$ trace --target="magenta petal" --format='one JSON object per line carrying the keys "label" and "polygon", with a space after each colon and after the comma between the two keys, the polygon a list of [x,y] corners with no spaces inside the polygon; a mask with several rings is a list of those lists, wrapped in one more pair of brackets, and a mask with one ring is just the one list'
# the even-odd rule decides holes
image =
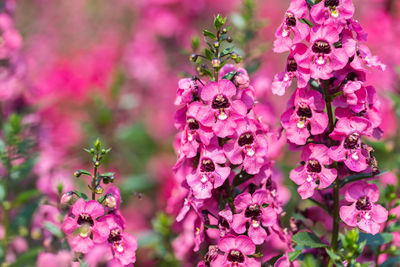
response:
{"label": "magenta petal", "polygon": [[250,223],[249,231],[248,229],[248,234],[252,241],[257,245],[261,245],[265,240],[268,236],[266,232],[261,226],[255,227],[253,227]]}
{"label": "magenta petal", "polygon": [[85,211],[84,212],[88,214],[94,219],[99,217],[103,215],[104,215],[104,209],[102,205],[96,201],[95,200],[91,200],[86,203]]}
{"label": "magenta petal", "polygon": [[241,252],[245,255],[250,255],[255,253],[256,247],[252,241],[251,240],[251,239],[246,236],[241,235],[241,236],[236,237],[235,242],[235,248],[240,249]]}
{"label": "magenta petal", "polygon": [[71,208],[71,213],[76,216],[78,216],[82,213],[84,212],[86,204],[85,200],[81,198],[79,198],[74,204]]}
{"label": "magenta petal", "polygon": [[214,97],[218,94],[218,84],[215,82],[211,82],[208,84],[202,89],[201,94],[201,99],[208,102],[208,101],[212,101]]}
{"label": "magenta petal", "polygon": [[218,244],[218,248],[222,251],[226,253],[228,253],[231,249],[236,248],[235,239],[236,239],[235,236],[231,235],[227,235],[225,236],[219,240]]}
{"label": "magenta petal", "polygon": [[352,226],[356,226],[357,224],[357,219],[358,213],[355,207],[355,204],[354,204],[350,206],[344,206],[340,207],[340,212],[339,210],[340,217],[347,225]]}
{"label": "magenta petal", "polygon": [[382,206],[378,204],[374,204],[376,205],[373,205],[372,215],[372,219],[377,223],[382,223],[386,222],[386,221],[388,217],[388,211]]}

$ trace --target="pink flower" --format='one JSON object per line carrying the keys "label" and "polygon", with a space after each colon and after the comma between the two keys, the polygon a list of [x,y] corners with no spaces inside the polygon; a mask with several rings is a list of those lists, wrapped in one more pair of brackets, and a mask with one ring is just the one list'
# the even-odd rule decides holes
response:
{"label": "pink flower", "polygon": [[98,220],[101,222],[105,222],[108,227],[108,233],[107,240],[109,245],[111,249],[109,252],[113,257],[119,261],[121,265],[125,265],[136,262],[136,257],[135,252],[137,248],[137,241],[135,237],[123,231],[123,227],[122,224],[118,218],[112,215],[107,215]]}
{"label": "pink flower", "polygon": [[240,100],[233,100],[237,90],[234,84],[228,80],[223,79],[218,82],[211,82],[204,87],[201,93],[201,99],[207,103],[208,109],[203,113],[201,122],[206,126],[211,127],[216,135],[219,137],[225,137],[234,134],[236,125],[235,120],[243,117],[247,114],[247,109],[244,103]]}
{"label": "pink flower", "polygon": [[368,233],[374,234],[378,233],[380,229],[380,225],[387,221],[388,214],[387,210],[379,204],[375,204],[379,198],[379,188],[374,184],[369,184],[363,181],[352,183],[345,193],[345,197],[346,201],[351,202],[351,206],[342,206],[340,209],[340,217],[348,226],[358,226],[362,230]]}
{"label": "pink flower", "polygon": [[189,104],[190,103],[195,100],[199,99],[199,94],[201,90],[202,86],[200,82],[196,79],[190,78],[187,78],[179,80],[179,86],[177,92],[177,96],[175,101],[175,105]]}
{"label": "pink flower", "polygon": [[364,82],[358,81],[348,81],[343,87],[343,95],[340,96],[336,98],[335,99],[333,103],[334,105],[344,107],[350,106],[351,109],[356,113],[358,113],[364,110],[364,105],[366,104],[367,100],[367,92],[366,88],[363,83]]}
{"label": "pink flower", "polygon": [[290,50],[293,44],[299,43],[306,38],[310,31],[310,27],[306,24],[301,22],[299,19],[307,17],[308,9],[306,1],[302,0],[293,0],[290,5],[285,15],[284,20],[277,30],[275,34],[276,39],[274,42],[274,52],[278,53],[285,52]]}
{"label": "pink flower", "polygon": [[87,253],[91,247],[93,247],[94,243],[99,243],[104,242],[107,238],[107,225],[103,222],[98,222],[96,219],[104,214],[104,208],[97,201],[91,200],[87,202],[81,198],[76,201],[76,203],[70,208],[70,213],[64,220],[62,227],[62,229],[67,236],[72,249],[77,252]]}
{"label": "pink flower", "polygon": [[348,168],[353,171],[358,172],[364,171],[368,167],[368,163],[367,161],[368,155],[366,151],[362,149],[361,140],[361,135],[366,135],[370,136],[372,134],[372,130],[370,122],[367,119],[359,117],[353,117],[349,118],[342,118],[338,121],[334,130],[330,135],[331,138],[335,140],[341,141],[339,146],[334,146],[330,148],[329,153],[330,158],[336,161],[343,161]]}
{"label": "pink flower", "polygon": [[62,250],[55,254],[47,252],[40,252],[37,259],[37,266],[40,267],[58,266],[59,267],[67,267],[71,266],[71,263],[73,259],[73,255],[69,252],[64,250]]}
{"label": "pink flower", "polygon": [[232,267],[260,267],[260,262],[254,258],[253,259],[246,256],[251,255],[256,252],[256,247],[252,241],[247,236],[241,235],[236,237],[232,235],[228,235],[220,239],[218,246],[219,250],[225,254],[223,255],[218,255],[213,262],[211,266]]}
{"label": "pink flower", "polygon": [[292,50],[287,59],[286,66],[286,71],[279,73],[275,75],[274,80],[272,84],[272,93],[280,96],[284,95],[287,89],[291,85],[293,77],[297,77],[297,87],[301,88],[306,87],[310,78],[310,72],[309,67],[303,64],[303,66],[298,66],[297,61],[301,59],[305,52],[307,52],[307,46],[301,43],[293,46]]}
{"label": "pink flower", "polygon": [[232,170],[228,167],[223,167],[219,164],[225,164],[226,160],[225,156],[222,150],[220,150],[218,146],[214,146],[212,145],[202,150],[201,156],[199,162],[197,170],[192,174],[187,175],[187,182],[192,189],[195,197],[199,199],[206,199],[211,197],[211,190],[220,187],[225,181]]}
{"label": "pink flower", "polygon": [[313,6],[310,12],[312,19],[318,24],[345,24],[347,19],[351,19],[354,13],[355,8],[351,0],[322,0],[321,2]]}
{"label": "pink flower", "polygon": [[233,215],[232,212],[228,206],[227,208],[226,208],[218,213],[218,225],[221,237],[222,236],[223,236],[230,232]]}
{"label": "pink flower", "polygon": [[199,121],[206,113],[204,105],[198,102],[194,102],[180,110],[177,111],[175,117],[176,121],[175,125],[176,125],[178,129],[182,129],[181,138],[181,145],[180,150],[186,157],[191,158],[196,156],[199,148],[200,144],[209,145],[211,139],[214,135],[210,127],[206,127]]}
{"label": "pink flower", "polygon": [[286,130],[288,140],[293,143],[299,145],[305,145],[307,138],[311,135],[317,135],[324,132],[328,124],[328,117],[326,113],[324,113],[324,101],[321,94],[316,91],[303,88],[298,88],[293,95],[289,102],[287,111],[282,114],[281,121],[282,125]]}
{"label": "pink flower", "polygon": [[248,234],[254,243],[258,245],[264,242],[268,235],[264,227],[268,227],[274,225],[277,221],[277,215],[275,211],[270,207],[264,207],[264,204],[270,204],[265,202],[268,196],[267,192],[265,190],[259,189],[252,194],[248,193],[243,193],[237,196],[234,201],[234,205],[237,213],[233,215],[232,228],[235,232],[240,234],[246,232],[246,225],[249,224]]}
{"label": "pink flower", "polygon": [[314,26],[311,31],[310,38],[311,45],[303,58],[298,63],[301,67],[308,68],[310,65],[311,77],[315,79],[330,79],[332,71],[341,69],[348,63],[348,57],[343,48],[335,48],[334,44],[339,41],[339,32],[337,28],[331,25],[325,26]]}
{"label": "pink flower", "polygon": [[313,144],[311,143],[305,147],[302,153],[301,158],[305,163],[290,172],[290,179],[294,181],[299,186],[298,191],[302,198],[305,199],[311,197],[314,193],[315,188],[323,189],[328,187],[337,177],[337,169],[329,169],[324,166],[331,164],[332,162],[328,155],[328,149],[325,145],[319,144]]}
{"label": "pink flower", "polygon": [[247,173],[252,174],[257,174],[265,162],[265,157],[267,153],[267,140],[263,132],[257,132],[257,127],[254,121],[248,120],[238,120],[237,123],[236,135],[233,137],[232,141],[224,145],[224,151],[231,163],[237,165],[242,164]]}

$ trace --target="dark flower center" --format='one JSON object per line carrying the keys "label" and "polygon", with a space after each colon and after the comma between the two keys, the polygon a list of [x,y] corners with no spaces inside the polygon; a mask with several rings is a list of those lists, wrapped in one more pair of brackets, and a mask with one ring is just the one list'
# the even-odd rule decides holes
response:
{"label": "dark flower center", "polygon": [[190,130],[195,130],[199,129],[199,125],[198,121],[193,118],[189,118],[187,119],[187,123],[188,125]]}
{"label": "dark flower center", "polygon": [[241,135],[238,140],[238,144],[241,146],[249,145],[253,144],[254,140],[253,134],[251,133],[245,133]]}
{"label": "dark flower center", "polygon": [[360,135],[357,133],[352,133],[351,135],[347,136],[347,137],[344,143],[344,148],[347,149],[354,149],[358,147],[358,142],[360,138]]}
{"label": "dark flower center", "polygon": [[331,48],[328,42],[327,42],[323,40],[318,40],[313,44],[312,49],[313,52],[319,54],[329,54],[331,52]]}
{"label": "dark flower center", "polygon": [[320,163],[316,160],[312,159],[313,160],[309,160],[307,166],[307,171],[310,172],[317,173],[321,172],[321,167]]}
{"label": "dark flower center", "polygon": [[301,103],[300,102],[299,107],[297,111],[297,115],[300,117],[311,118],[312,116],[312,112],[310,108],[307,104]]}
{"label": "dark flower center", "polygon": [[80,215],[77,221],[77,223],[80,225],[85,224],[89,224],[91,226],[95,225],[94,224],[94,222],[90,215],[86,214],[87,213],[84,213],[80,214]]}
{"label": "dark flower center", "polygon": [[245,215],[246,217],[257,218],[261,215],[262,212],[260,208],[260,205],[256,204],[251,204],[253,205],[249,205],[245,211]]}
{"label": "dark flower center", "polygon": [[286,68],[288,72],[294,72],[296,71],[298,66],[294,58],[289,58],[287,61],[287,63]]}
{"label": "dark flower center", "polygon": [[227,258],[228,260],[228,261],[236,263],[243,263],[245,259],[243,254],[238,250],[233,249],[233,250],[230,251]]}
{"label": "dark flower center", "polygon": [[215,97],[212,103],[212,108],[215,109],[222,109],[230,107],[230,104],[228,99],[224,96],[220,94]]}
{"label": "dark flower center", "polygon": [[201,163],[200,170],[202,172],[211,172],[215,171],[215,166],[212,160],[207,158],[203,159]]}
{"label": "dark flower center", "polygon": [[286,16],[286,25],[290,27],[295,27],[297,22],[296,23],[296,19],[293,14],[289,13],[287,13]]}
{"label": "dark flower center", "polygon": [[221,216],[219,216],[218,223],[222,228],[226,229],[230,229],[230,227],[229,223],[226,219]]}
{"label": "dark flower center", "polygon": [[339,6],[339,0],[325,0],[324,4],[326,8],[327,7],[335,7]]}
{"label": "dark flower center", "polygon": [[111,243],[117,243],[121,241],[122,237],[121,238],[121,233],[119,229],[114,229],[112,230],[111,230],[108,238],[108,242]]}
{"label": "dark flower center", "polygon": [[370,202],[368,197],[366,196],[362,196],[364,197],[361,197],[357,200],[356,205],[356,209],[359,210],[370,210],[372,207],[371,202]]}

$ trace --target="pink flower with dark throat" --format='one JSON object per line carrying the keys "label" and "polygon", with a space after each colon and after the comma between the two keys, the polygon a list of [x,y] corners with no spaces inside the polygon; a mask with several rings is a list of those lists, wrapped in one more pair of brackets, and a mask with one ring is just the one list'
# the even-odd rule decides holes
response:
{"label": "pink flower with dark throat", "polygon": [[107,224],[96,220],[100,216],[104,215],[104,207],[96,201],[92,200],[86,202],[81,198],[76,201],[76,203],[70,208],[70,214],[65,219],[62,226],[62,229],[67,236],[72,249],[77,252],[87,253],[94,244],[104,242],[107,238],[106,234],[107,230]]}
{"label": "pink flower with dark throat", "polygon": [[338,121],[334,130],[330,135],[332,139],[340,141],[340,146],[335,146],[330,148],[329,153],[330,158],[336,161],[344,162],[347,167],[351,170],[356,172],[360,172],[365,170],[369,165],[367,161],[368,155],[366,151],[362,147],[361,136],[365,135],[370,136],[372,135],[372,130],[370,122],[367,119],[359,117],[353,117],[349,118],[342,118]]}
{"label": "pink flower with dark throat", "polygon": [[331,164],[332,162],[328,155],[328,149],[325,145],[319,144],[308,144],[304,149],[302,153],[301,158],[305,163],[290,172],[290,179],[294,181],[299,186],[298,191],[302,198],[303,199],[309,198],[314,194],[315,188],[323,189],[328,187],[336,179],[337,175],[337,170],[332,168],[332,169],[327,168],[324,166]]}
{"label": "pink flower with dark throat", "polygon": [[347,19],[351,19],[353,15],[355,9],[352,0],[323,0],[316,4],[311,9],[310,13],[315,22],[319,24],[345,24]]}
{"label": "pink flower with dark throat", "polygon": [[327,26],[314,26],[311,31],[310,36],[310,40],[311,46],[303,59],[297,63],[304,68],[310,67],[311,77],[315,79],[330,79],[332,71],[342,69],[348,63],[348,57],[343,48],[335,48],[335,43],[339,41],[339,32],[337,28],[328,24]]}
{"label": "pink flower with dark throat", "polygon": [[223,167],[219,164],[226,164],[226,158],[222,150],[221,150],[216,146],[210,146],[202,150],[202,151],[199,161],[198,167],[194,174],[189,174],[186,179],[188,184],[192,188],[194,196],[199,199],[206,199],[211,197],[211,190],[221,186],[229,175],[232,170],[228,167]]}
{"label": "pink flower with dark throat", "polygon": [[252,195],[246,192],[239,195],[235,198],[234,203],[237,214],[233,214],[232,228],[235,232],[240,234],[246,232],[246,226],[249,225],[248,231],[248,235],[252,240],[255,244],[259,245],[264,242],[268,235],[264,227],[269,227],[273,225],[277,222],[277,215],[274,209],[267,205],[270,204],[265,202],[268,197],[268,193],[264,190],[260,189],[255,191]]}
{"label": "pink flower with dark throat", "polygon": [[218,255],[213,262],[212,260],[211,266],[232,267],[260,267],[260,262],[254,258],[250,258],[247,256],[254,254],[256,251],[256,247],[254,243],[246,236],[242,235],[238,236],[228,235],[220,239],[218,243],[218,249],[224,253],[223,255]]}
{"label": "pink flower with dark throat", "polygon": [[277,30],[275,34],[276,39],[274,42],[274,52],[279,53],[289,51],[293,45],[301,42],[306,38],[310,31],[310,27],[306,24],[301,22],[299,19],[307,17],[308,9],[306,1],[302,0],[293,0],[290,5],[285,15],[284,20]]}
{"label": "pink flower with dark throat", "polygon": [[346,201],[350,202],[351,206],[342,206],[340,209],[340,218],[348,225],[353,227],[358,226],[362,230],[373,235],[378,233],[382,224],[387,221],[388,214],[387,210],[379,204],[376,204],[379,198],[379,188],[374,184],[369,184],[363,181],[352,183],[345,193],[345,197]]}
{"label": "pink flower with dark throat", "polygon": [[202,114],[203,116],[201,121],[205,126],[212,127],[213,130],[218,137],[225,137],[234,134],[236,125],[235,120],[242,118],[246,115],[247,111],[246,105],[240,100],[233,100],[233,98],[236,94],[237,90],[234,84],[228,80],[223,79],[218,82],[211,82],[205,86],[201,92],[201,99],[205,101],[208,105],[208,110]]}
{"label": "pink flower with dark throat", "polygon": [[237,121],[237,133],[231,141],[224,145],[224,151],[231,163],[237,165],[242,164],[247,173],[252,174],[257,174],[262,166],[264,165],[265,161],[264,157],[266,156],[267,152],[267,140],[265,136],[262,132],[257,132],[257,128],[256,123],[248,119],[246,120],[241,120]]}
{"label": "pink flower with dark throat", "polygon": [[316,91],[303,88],[298,88],[292,96],[291,100],[289,100],[288,108],[286,112],[282,114],[281,121],[282,125],[286,130],[288,140],[293,143],[299,145],[304,145],[310,135],[317,135],[324,132],[328,124],[328,117],[326,113],[324,113],[324,108],[325,104],[322,95]]}
{"label": "pink flower with dark throat", "polygon": [[272,93],[280,96],[284,95],[287,89],[292,83],[293,78],[297,77],[297,87],[301,88],[306,87],[310,78],[310,74],[309,65],[308,67],[304,65],[300,66],[297,63],[303,56],[307,51],[307,46],[301,43],[293,46],[292,50],[287,59],[286,66],[286,71],[279,73],[275,75],[274,80],[272,84]]}

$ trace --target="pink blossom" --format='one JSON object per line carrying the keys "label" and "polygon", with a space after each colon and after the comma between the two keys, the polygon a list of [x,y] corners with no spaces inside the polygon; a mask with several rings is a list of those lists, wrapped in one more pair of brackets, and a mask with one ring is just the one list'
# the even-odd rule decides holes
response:
{"label": "pink blossom", "polygon": [[303,56],[307,51],[307,46],[301,43],[293,46],[292,50],[287,59],[286,66],[286,71],[279,73],[275,75],[274,80],[272,84],[272,93],[280,96],[284,95],[287,89],[291,84],[294,77],[298,78],[297,79],[297,87],[301,88],[306,87],[310,78],[310,73],[309,66],[305,65],[299,66],[297,63]]}
{"label": "pink blossom", "polygon": [[104,242],[107,238],[107,224],[103,222],[98,222],[96,219],[104,214],[104,208],[97,201],[91,200],[87,202],[80,197],[71,208],[68,216],[64,220],[62,227],[62,229],[67,236],[70,244],[73,250],[78,252],[87,253],[94,244]]}
{"label": "pink blossom", "polygon": [[228,235],[220,239],[218,243],[218,249],[224,253],[224,255],[218,255],[214,261],[213,261],[211,266],[232,267],[260,267],[260,262],[254,258],[250,258],[247,256],[254,254],[256,251],[256,247],[252,241],[246,236],[242,235],[238,236]]}
{"label": "pink blossom", "polygon": [[38,256],[37,262],[37,266],[40,267],[58,266],[59,267],[70,267],[71,262],[73,258],[71,252],[65,251],[66,250],[61,250],[55,254],[48,252],[40,252]]}
{"label": "pink blossom", "polygon": [[322,0],[317,4],[312,7],[310,12],[311,16],[316,23],[321,24],[345,24],[347,19],[351,19],[354,13],[355,8],[351,0]]}
{"label": "pink blossom", "polygon": [[298,65],[305,68],[309,66],[312,78],[317,79],[330,79],[332,71],[341,69],[348,63],[348,57],[343,48],[335,48],[335,43],[339,41],[339,30],[335,27],[331,25],[325,26],[314,26],[311,31],[310,36],[310,41],[311,45],[302,60],[298,61]]}
{"label": "pink blossom", "polygon": [[303,0],[293,0],[290,5],[285,15],[284,21],[282,23],[278,28],[275,34],[276,39],[274,42],[274,52],[279,53],[289,51],[293,45],[299,43],[305,39],[309,33],[310,29],[308,25],[300,21],[301,18],[306,18],[308,11],[307,2]]}
{"label": "pink blossom", "polygon": [[202,150],[202,151],[197,170],[192,174],[187,175],[187,182],[192,189],[195,197],[201,199],[206,199],[211,197],[211,193],[212,189],[220,187],[225,181],[232,170],[228,167],[219,166],[226,163],[226,159],[224,153],[219,147],[212,145]]}
{"label": "pink blossom", "polygon": [[328,149],[325,145],[319,144],[308,144],[304,149],[302,153],[301,158],[305,163],[290,172],[290,178],[299,186],[298,191],[302,198],[305,199],[311,197],[314,193],[315,188],[323,189],[328,187],[335,180],[337,176],[337,169],[331,169],[324,167],[332,163],[332,161],[328,155]]}
{"label": "pink blossom", "polygon": [[200,82],[195,79],[191,78],[187,78],[179,80],[179,86],[177,92],[177,96],[175,101],[175,105],[189,104],[190,103],[195,100],[199,98],[200,93],[202,86]]}
{"label": "pink blossom", "polygon": [[236,94],[237,90],[234,84],[226,79],[223,79],[218,82],[211,82],[204,87],[201,93],[201,99],[207,102],[208,110],[203,113],[201,122],[206,126],[211,127],[216,135],[219,137],[225,137],[234,134],[236,125],[235,120],[241,118],[246,115],[247,109],[244,103],[240,100],[233,100],[233,98]]}
{"label": "pink blossom", "polygon": [[257,127],[254,121],[248,120],[238,120],[237,125],[236,134],[231,141],[224,145],[224,151],[231,163],[237,165],[242,164],[247,173],[251,174],[255,174],[259,172],[260,168],[264,165],[265,161],[264,157],[266,156],[267,152],[267,142],[265,134],[262,132],[257,132]]}
{"label": "pink blossom", "polygon": [[298,88],[293,95],[288,104],[288,108],[286,112],[282,114],[281,121],[282,125],[286,130],[288,140],[293,143],[299,145],[305,145],[307,138],[311,135],[317,135],[324,132],[328,124],[328,118],[327,114],[323,112],[325,104],[322,95],[316,91],[304,88]]}
{"label": "pink blossom", "polygon": [[246,224],[249,224],[248,234],[254,243],[258,245],[263,243],[268,235],[266,231],[263,227],[267,227],[271,226],[275,224],[277,220],[277,215],[275,211],[269,206],[265,207],[266,201],[268,195],[265,190],[259,189],[254,192],[252,196],[250,193],[243,193],[239,195],[235,198],[234,203],[235,208],[238,213],[233,215],[232,228],[235,232],[240,234],[246,232]]}
{"label": "pink blossom", "polygon": [[387,220],[388,214],[387,210],[379,204],[375,204],[379,198],[379,188],[374,184],[369,184],[363,181],[359,181],[350,185],[345,194],[346,201],[350,202],[351,206],[342,206],[340,209],[340,217],[348,226],[358,226],[362,230],[368,233],[374,234],[378,233],[382,224]]}
{"label": "pink blossom", "polygon": [[343,161],[348,168],[353,171],[358,172],[364,171],[368,167],[367,156],[366,151],[362,149],[361,140],[361,136],[364,135],[371,136],[372,132],[371,124],[367,119],[359,117],[352,117],[350,118],[342,118],[338,121],[334,130],[330,135],[332,139],[340,141],[340,145],[331,147],[329,153],[330,158],[336,161]]}
{"label": "pink blossom", "polygon": [[343,87],[343,95],[340,96],[336,98],[335,99],[333,103],[334,105],[344,107],[350,106],[351,110],[357,113],[362,112],[360,111],[364,110],[364,105],[366,104],[367,100],[367,91],[362,81],[348,81]]}

